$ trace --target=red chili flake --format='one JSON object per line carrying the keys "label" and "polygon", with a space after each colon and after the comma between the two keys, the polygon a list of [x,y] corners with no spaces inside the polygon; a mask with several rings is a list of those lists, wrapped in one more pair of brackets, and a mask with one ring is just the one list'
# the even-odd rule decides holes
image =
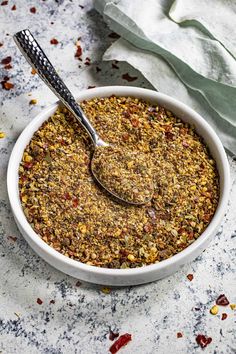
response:
{"label": "red chili flake", "polygon": [[4,6],[8,4],[8,1],[3,1],[1,4],[1,6]]}
{"label": "red chili flake", "polygon": [[3,80],[2,82],[1,80],[1,84],[3,88],[3,89],[8,90],[12,89],[14,86],[15,85],[11,83],[6,81],[7,80]]}
{"label": "red chili flake", "polygon": [[33,163],[31,162],[25,162],[24,164],[24,168],[29,169],[33,166]]}
{"label": "red chili flake", "polygon": [[225,320],[226,319],[228,315],[226,313],[222,313],[222,315],[221,320]]}
{"label": "red chili flake", "polygon": [[109,34],[108,37],[110,38],[117,39],[121,37],[117,34],[118,33],[113,32]]}
{"label": "red chili flake", "polygon": [[173,140],[174,138],[174,134],[170,132],[166,131],[168,132],[165,132],[165,135],[168,140]]}
{"label": "red chili flake", "polygon": [[127,73],[125,74],[123,74],[122,77],[123,79],[128,81],[129,82],[135,81],[137,78],[138,77],[132,77]]}
{"label": "red chili flake", "polygon": [[117,332],[118,333],[113,332],[110,328],[109,333],[109,340],[113,341],[115,339],[118,337],[119,337],[119,333]]}
{"label": "red chili flake", "polygon": [[144,231],[148,233],[152,232],[153,228],[151,224],[146,224],[146,226],[145,224],[143,228],[144,230]]}
{"label": "red chili flake", "polygon": [[74,198],[72,203],[74,208],[77,208],[78,206],[78,199],[76,197]]}
{"label": "red chili flake", "polygon": [[1,63],[2,65],[6,65],[10,63],[12,59],[12,57],[11,56],[7,56],[7,57],[1,60]]}
{"label": "red chili flake", "polygon": [[91,89],[97,87],[95,86],[88,86],[88,89]]}
{"label": "red chili flake", "polygon": [[138,127],[140,123],[138,119],[134,118],[132,120],[131,118],[131,123],[133,127]]}
{"label": "red chili flake", "polygon": [[182,338],[183,336],[184,335],[180,332],[177,332],[177,338]]}
{"label": "red chili flake", "polygon": [[196,342],[203,348],[204,348],[209,344],[212,342],[212,338],[211,337],[207,337],[204,335],[199,334],[196,338]]}
{"label": "red chili flake", "polygon": [[14,241],[12,242],[16,242],[17,238],[18,237],[12,236],[8,236],[8,239]]}
{"label": "red chili flake", "polygon": [[82,54],[82,49],[80,45],[77,45],[77,49],[75,55],[76,58],[80,58],[80,57]]}
{"label": "red chili flake", "polygon": [[53,300],[50,300],[50,304],[55,304],[55,300],[51,299]]}
{"label": "red chili flake", "polygon": [[32,68],[31,73],[33,75],[35,75],[37,73],[36,69]]}
{"label": "red chili flake", "polygon": [[16,5],[13,5],[11,9],[13,11],[17,10],[16,9]]}
{"label": "red chili flake", "polygon": [[3,45],[3,43],[0,43],[0,47],[4,46]]}
{"label": "red chili flake", "polygon": [[187,277],[189,281],[192,281],[194,277],[193,274],[188,274]]}
{"label": "red chili flake", "polygon": [[64,197],[66,200],[70,200],[71,198],[69,193],[67,191],[64,195]]}
{"label": "red chili flake", "polygon": [[36,13],[36,9],[37,8],[33,7],[31,9],[30,7],[30,12],[34,14]]}
{"label": "red chili flake", "polygon": [[222,294],[217,298],[216,303],[217,305],[221,306],[225,306],[229,305],[229,301],[228,300],[224,294]]}
{"label": "red chili flake", "polygon": [[4,66],[4,69],[8,70],[13,68],[11,64],[8,64]]}
{"label": "red chili flake", "polygon": [[80,287],[81,286],[81,282],[79,281],[77,281],[75,285],[77,286],[75,287]]}
{"label": "red chili flake", "polygon": [[51,44],[53,45],[57,45],[59,43],[57,39],[56,38],[52,38],[50,41]]}
{"label": "red chili flake", "polygon": [[40,298],[37,298],[37,304],[41,305],[43,302]]}
{"label": "red chili flake", "polygon": [[182,142],[183,147],[189,147],[189,144],[185,141]]}
{"label": "red chili flake", "polygon": [[101,67],[100,69],[97,65],[96,67],[96,71],[97,73],[101,71]]}
{"label": "red chili flake", "polygon": [[83,9],[84,9],[84,6],[83,5],[79,5],[80,8]]}
{"label": "red chili flake", "polygon": [[112,63],[112,68],[116,69],[120,69],[119,68],[116,64]]}
{"label": "red chili flake", "polygon": [[124,133],[122,136],[122,140],[124,141],[128,141],[129,139],[129,134],[128,133]]}
{"label": "red chili flake", "polygon": [[113,354],[117,353],[119,350],[121,348],[126,345],[127,345],[128,342],[131,341],[131,334],[125,333],[125,334],[120,336],[113,344],[109,349],[110,353]]}

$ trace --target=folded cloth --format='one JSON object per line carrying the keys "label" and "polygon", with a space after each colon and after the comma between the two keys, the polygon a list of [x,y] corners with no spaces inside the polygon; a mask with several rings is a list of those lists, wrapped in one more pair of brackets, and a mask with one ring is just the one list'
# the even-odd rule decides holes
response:
{"label": "folded cloth", "polygon": [[[190,106],[200,113],[215,129],[220,136],[225,146],[236,155],[236,61],[230,48],[234,48],[235,39],[229,40],[223,46],[224,34],[230,30],[229,23],[224,33],[224,16],[222,16],[222,25],[212,26],[210,22],[210,17],[203,14],[204,19],[203,24],[199,25],[200,18],[194,5],[192,17],[189,9],[180,16],[185,0],[178,1],[162,0],[150,0],[145,3],[141,0],[135,0],[131,2],[126,0],[97,0],[94,5],[102,15],[110,28],[123,37],[115,42],[104,54],[104,60],[125,60],[141,72],[152,84],[158,90],[177,98]],[[215,4],[220,4],[222,13],[225,0],[209,0],[203,8],[205,12],[211,8]],[[227,5],[234,11],[235,6],[228,1]],[[227,9],[228,13],[233,17],[229,9]],[[182,19],[184,23],[178,24]],[[231,25],[233,30],[233,20]]]}

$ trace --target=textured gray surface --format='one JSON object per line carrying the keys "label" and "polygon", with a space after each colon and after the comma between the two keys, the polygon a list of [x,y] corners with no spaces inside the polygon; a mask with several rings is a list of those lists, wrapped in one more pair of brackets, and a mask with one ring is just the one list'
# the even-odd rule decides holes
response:
{"label": "textured gray surface", "polygon": [[[10,10],[14,2],[10,1],[7,6],[0,6],[0,42],[5,43],[0,49],[0,60],[11,54],[13,58],[13,68],[7,72],[1,67],[0,80],[7,74],[15,85],[13,90],[7,91],[0,89],[0,130],[6,132],[6,138],[0,141],[0,352],[6,354],[19,353],[64,353],[100,354],[107,353],[111,342],[108,338],[109,327],[122,333],[127,332],[132,333],[133,339],[120,353],[137,354],[201,353],[202,349],[196,345],[195,338],[197,334],[202,333],[212,337],[213,341],[205,351],[209,353],[222,354],[236,353],[236,334],[235,329],[236,313],[229,308],[221,308],[219,313],[225,312],[229,315],[225,321],[221,321],[221,315],[213,316],[208,312],[218,294],[225,293],[232,302],[236,303],[236,219],[235,213],[236,203],[236,164],[231,158],[232,189],[228,210],[221,227],[208,249],[192,263],[184,266],[180,272],[166,279],[147,285],[112,290],[107,296],[101,292],[101,288],[87,284],[76,285],[77,280],[58,272],[35,255],[16,228],[9,206],[6,189],[6,169],[10,153],[17,137],[22,130],[43,107],[56,99],[37,77],[30,74],[30,68],[16,48],[11,36],[17,30],[29,27],[32,31],[62,76],[74,92],[86,88],[90,85],[104,85],[127,84],[121,77],[126,72],[133,76],[138,76],[138,80],[128,84],[150,88],[149,84],[136,71],[122,63],[118,63],[119,69],[112,69],[111,63],[100,63],[102,54],[112,40],[107,35],[111,32],[105,26],[99,15],[93,10],[90,1],[82,1],[78,3],[85,6],[82,10],[76,1],[51,0],[34,2],[25,0],[16,1],[16,11]],[[88,67],[74,58],[75,42],[79,36],[84,51],[83,58],[90,56],[92,64]],[[54,37],[61,42],[56,46],[51,45],[49,40]],[[38,101],[37,106],[29,106],[29,100],[35,97]],[[28,9],[36,5],[37,13],[33,15]],[[192,283],[185,276],[191,272],[194,276]],[[176,339],[176,332],[183,332],[183,338]],[[43,303],[38,306],[37,298],[42,299]],[[103,69],[97,74],[96,65]],[[50,300],[55,300],[55,304],[50,304]],[[15,241],[8,236],[16,237]]]}

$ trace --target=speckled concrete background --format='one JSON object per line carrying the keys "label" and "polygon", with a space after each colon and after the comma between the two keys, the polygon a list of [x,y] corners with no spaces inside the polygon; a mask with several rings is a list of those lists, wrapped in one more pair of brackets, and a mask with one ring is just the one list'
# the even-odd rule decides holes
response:
{"label": "speckled concrete background", "polygon": [[[113,68],[111,63],[101,63],[102,54],[112,40],[109,36],[110,30],[106,27],[101,18],[93,9],[91,1],[47,0],[32,1],[28,0],[9,0],[7,6],[0,6],[0,42],[4,43],[0,50],[0,59],[11,55],[13,68],[7,71],[0,67],[0,82],[6,74],[15,86],[12,90],[6,91],[0,88],[0,130],[6,132],[6,138],[0,140],[0,329],[0,352],[4,354],[64,353],[100,354],[107,353],[112,342],[108,338],[109,327],[122,333],[132,333],[132,341],[120,353],[137,354],[201,353],[202,349],[197,346],[195,339],[197,334],[205,334],[212,337],[212,342],[204,351],[208,353],[221,354],[236,353],[236,333],[235,329],[236,315],[229,307],[220,309],[220,315],[212,316],[208,311],[220,293],[225,293],[232,303],[236,301],[236,213],[236,163],[230,158],[232,178],[232,189],[228,210],[221,227],[210,246],[200,257],[173,276],[158,282],[142,286],[117,289],[112,289],[111,294],[104,294],[99,287],[86,284],[77,285],[77,280],[58,272],[35,255],[16,228],[9,206],[6,189],[6,172],[9,156],[15,141],[22,130],[42,108],[54,101],[54,97],[36,75],[31,75],[31,70],[16,48],[11,36],[15,32],[26,27],[30,28],[66,82],[74,92],[91,86],[126,84],[150,88],[149,84],[134,70],[123,63],[118,64],[119,69]],[[90,57],[92,65],[88,66],[74,58],[75,42],[80,37],[83,50],[83,58]],[[122,75],[128,73],[139,78],[131,83],[122,79]],[[59,40],[59,45],[51,45],[50,40],[55,37]],[[37,99],[39,104],[33,106],[28,103],[32,98]],[[222,311],[229,315],[225,321],[221,320]],[[190,272],[194,277],[191,283],[186,277]],[[183,332],[183,338],[177,338],[176,332]],[[36,6],[36,13],[32,14],[29,9]],[[37,302],[37,297],[44,301],[40,306]],[[15,3],[16,11],[10,10]],[[97,73],[96,66],[103,69]]]}

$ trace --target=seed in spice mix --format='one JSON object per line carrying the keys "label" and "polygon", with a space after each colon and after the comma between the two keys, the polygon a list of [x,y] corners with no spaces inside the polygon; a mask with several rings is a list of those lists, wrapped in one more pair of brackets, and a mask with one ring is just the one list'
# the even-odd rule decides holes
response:
{"label": "seed in spice mix", "polygon": [[215,305],[210,309],[210,313],[213,315],[217,315],[219,310],[218,306],[216,305]]}
{"label": "seed in spice mix", "polygon": [[[90,265],[111,268],[130,268],[139,267],[158,262],[173,256],[187,247],[197,239],[209,224],[216,210],[219,198],[219,178],[215,163],[203,141],[189,124],[185,123],[164,108],[136,98],[111,96],[107,98],[96,98],[81,102],[81,106],[103,140],[114,146],[146,154],[153,165],[154,194],[151,201],[141,207],[118,203],[93,180],[90,167],[93,146],[86,132],[68,110],[61,107],[35,133],[24,151],[19,170],[19,188],[21,201],[25,215],[35,231],[47,244],[66,256]],[[183,147],[183,141],[188,145]],[[138,120],[139,124],[132,124]]]}

